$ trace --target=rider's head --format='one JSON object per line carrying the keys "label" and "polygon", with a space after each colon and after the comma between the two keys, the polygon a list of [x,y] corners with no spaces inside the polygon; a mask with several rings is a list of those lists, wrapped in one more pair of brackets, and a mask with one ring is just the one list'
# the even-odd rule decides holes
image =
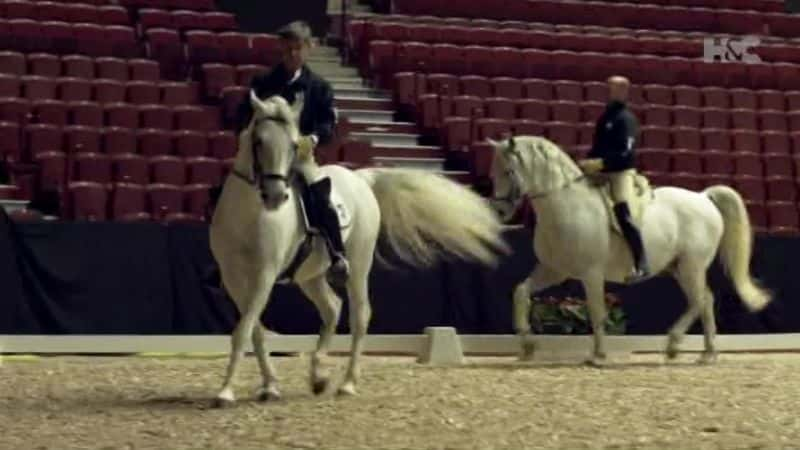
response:
{"label": "rider's head", "polygon": [[607,81],[609,89],[609,100],[612,101],[627,102],[630,88],[630,83],[628,79],[622,76],[612,76]]}
{"label": "rider's head", "polygon": [[289,73],[293,73],[302,67],[312,46],[312,33],[308,24],[303,21],[296,21],[290,23],[277,32],[281,42],[282,62]]}

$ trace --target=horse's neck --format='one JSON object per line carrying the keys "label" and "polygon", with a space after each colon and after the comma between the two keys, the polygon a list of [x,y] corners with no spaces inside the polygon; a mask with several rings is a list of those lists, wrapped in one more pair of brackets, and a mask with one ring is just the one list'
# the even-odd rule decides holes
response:
{"label": "horse's neck", "polygon": [[245,148],[238,151],[234,159],[234,163],[233,168],[239,172],[248,176],[252,176],[253,167],[253,163],[252,152]]}
{"label": "horse's neck", "polygon": [[589,209],[591,204],[595,203],[600,199],[598,190],[589,184],[585,178],[574,182],[563,188],[555,190],[546,195],[535,197],[530,199],[530,204],[538,218],[556,218],[572,214],[576,211]]}

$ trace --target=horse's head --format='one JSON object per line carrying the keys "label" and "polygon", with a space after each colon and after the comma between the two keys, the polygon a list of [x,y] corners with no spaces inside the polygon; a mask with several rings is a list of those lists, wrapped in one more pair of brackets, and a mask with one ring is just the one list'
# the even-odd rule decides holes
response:
{"label": "horse's head", "polygon": [[532,197],[543,196],[568,185],[583,174],[573,160],[554,143],[545,138],[536,136],[517,136],[500,141],[488,140],[494,149],[493,163],[490,175],[494,186],[494,201],[508,208],[515,209],[523,194]]}
{"label": "horse's head", "polygon": [[250,101],[254,112],[252,121],[240,136],[240,151],[249,151],[252,159],[253,181],[258,189],[265,207],[269,210],[277,209],[289,199],[290,172],[296,157],[296,148],[299,135],[296,117],[286,100],[277,95],[262,101],[251,91]]}

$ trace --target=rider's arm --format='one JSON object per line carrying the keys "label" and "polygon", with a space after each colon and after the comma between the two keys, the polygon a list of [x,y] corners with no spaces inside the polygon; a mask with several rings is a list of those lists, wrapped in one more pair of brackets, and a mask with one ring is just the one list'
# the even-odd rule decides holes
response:
{"label": "rider's arm", "polygon": [[315,101],[315,110],[317,113],[316,121],[312,135],[315,140],[317,145],[326,145],[332,140],[335,128],[336,120],[336,116],[334,108],[333,90],[327,82],[323,81],[318,85],[318,92]]}

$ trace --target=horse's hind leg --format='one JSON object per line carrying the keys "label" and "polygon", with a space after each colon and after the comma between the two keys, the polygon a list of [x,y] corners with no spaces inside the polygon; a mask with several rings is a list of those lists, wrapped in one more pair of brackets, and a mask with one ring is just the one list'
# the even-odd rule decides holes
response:
{"label": "horse's hind leg", "polygon": [[322,324],[317,347],[311,358],[310,383],[314,394],[320,394],[324,392],[329,382],[329,378],[323,366],[323,358],[327,355],[341,311],[342,301],[330,286],[323,275],[300,286],[305,295],[315,304],[321,316]]}
{"label": "horse's hind leg", "polygon": [[705,350],[698,360],[699,364],[710,364],[715,362],[717,358],[717,353],[714,342],[717,329],[714,313],[714,296],[710,289],[706,287],[705,297],[701,315],[701,320],[703,324],[704,332],[704,340]]}
{"label": "horse's hind leg", "polygon": [[[706,269],[695,264],[683,264],[678,267],[677,280],[688,300],[688,308],[670,329],[666,351],[667,358],[672,359],[676,358],[679,351],[678,347],[688,329],[698,318],[702,312],[706,320],[709,313],[713,316],[713,303],[710,311],[706,312],[706,303],[711,303],[711,298],[708,294],[708,289],[705,278],[706,274]],[[708,352],[708,344],[713,337],[706,334],[707,346]],[[705,323],[707,334],[709,330],[708,323]]]}
{"label": "horse's hind leg", "polygon": [[529,276],[515,287],[513,298],[514,306],[513,310],[515,331],[520,338],[522,349],[521,360],[528,360],[532,358],[535,351],[535,344],[532,333],[530,321],[531,311],[531,296],[536,293],[548,288],[559,284],[565,281],[566,277],[560,274],[540,263]]}

